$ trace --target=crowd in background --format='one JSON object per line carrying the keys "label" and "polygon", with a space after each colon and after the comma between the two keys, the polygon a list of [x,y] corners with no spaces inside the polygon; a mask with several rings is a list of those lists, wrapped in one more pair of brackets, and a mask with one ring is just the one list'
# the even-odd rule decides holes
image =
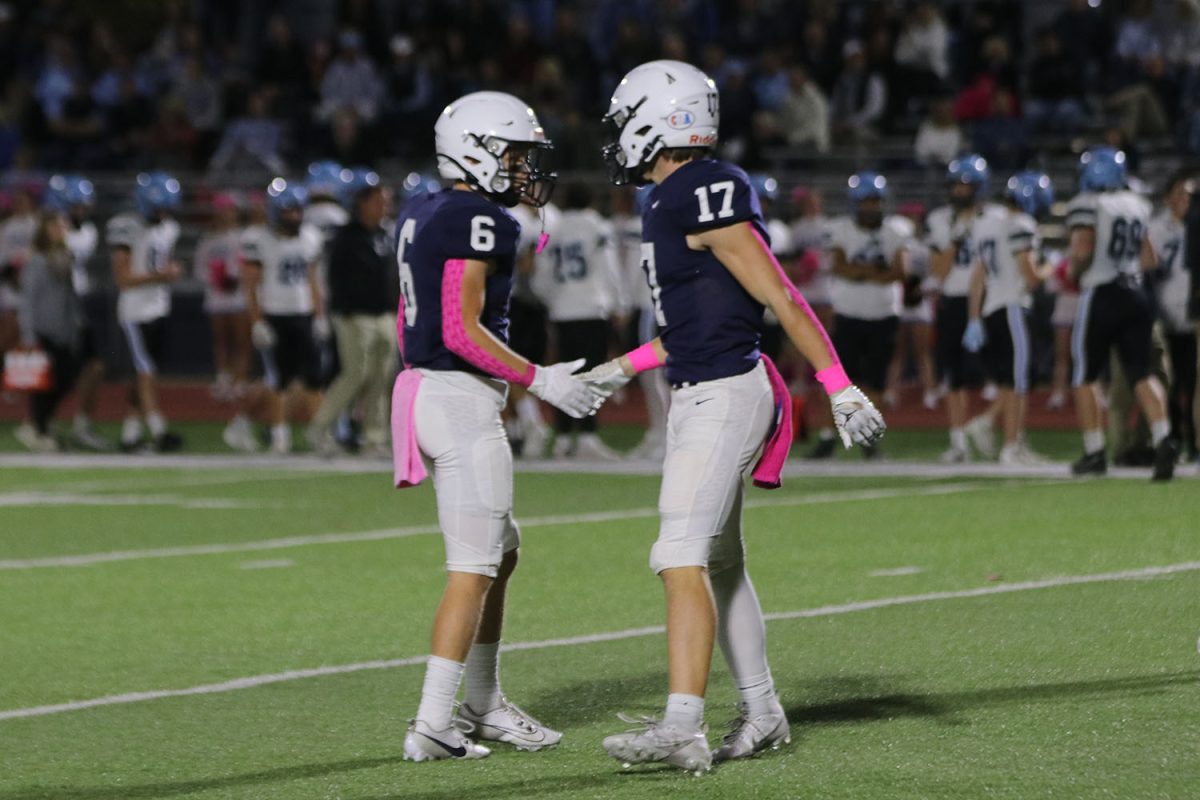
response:
{"label": "crowd in background", "polygon": [[34,4],[0,2],[0,167],[86,170],[136,168],[282,171],[322,157],[355,164],[428,155],[428,126],[448,101],[472,90],[497,88],[532,102],[558,148],[561,168],[593,169],[605,89],[635,64],[658,57],[694,62],[717,80],[723,106],[721,138],[728,156],[752,169],[764,166],[773,147],[802,146],[819,153],[851,144],[869,145],[883,135],[908,137],[918,162],[943,164],[963,149],[976,149],[998,166],[1020,166],[1039,134],[1101,133],[1135,157],[1132,144],[1160,139],[1200,153],[1200,2],[1193,0],[1064,1],[1030,34],[1027,3],[914,0],[514,0],[194,0],[169,0],[119,26],[101,8],[69,0],[47,0]]}

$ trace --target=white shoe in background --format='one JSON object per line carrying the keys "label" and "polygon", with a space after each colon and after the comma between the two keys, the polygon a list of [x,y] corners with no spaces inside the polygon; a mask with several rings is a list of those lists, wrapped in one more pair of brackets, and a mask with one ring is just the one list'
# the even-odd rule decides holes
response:
{"label": "white shoe in background", "polygon": [[606,444],[594,433],[582,433],[577,437],[574,455],[579,460],[614,462],[623,460],[621,455]]}
{"label": "white shoe in background", "polygon": [[983,457],[991,459],[997,455],[992,422],[990,417],[985,414],[973,418],[964,426],[964,430],[972,444]]}

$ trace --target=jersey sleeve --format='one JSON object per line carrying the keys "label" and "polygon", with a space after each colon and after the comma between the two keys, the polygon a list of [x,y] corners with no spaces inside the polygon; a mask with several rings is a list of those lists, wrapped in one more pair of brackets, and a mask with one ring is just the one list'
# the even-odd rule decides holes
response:
{"label": "jersey sleeve", "polygon": [[483,260],[511,257],[517,253],[522,228],[513,216],[498,206],[478,198],[478,202],[469,202],[461,204],[452,209],[445,219],[443,232],[444,252],[448,258]]}
{"label": "jersey sleeve", "polygon": [[912,238],[913,227],[907,219],[894,216],[886,221],[880,239],[889,267],[898,253],[908,249]]}
{"label": "jersey sleeve", "polygon": [[1079,227],[1095,227],[1096,221],[1096,198],[1094,194],[1084,193],[1073,198],[1068,205],[1066,213],[1066,222],[1068,229]]}
{"label": "jersey sleeve", "polygon": [[262,263],[263,259],[263,247],[260,232],[256,230],[246,230],[240,238],[238,252],[239,260],[243,262],[251,262]]}
{"label": "jersey sleeve", "polygon": [[851,227],[849,219],[844,217],[839,217],[829,221],[825,229],[826,244],[829,250],[840,249],[849,257],[852,246],[849,235]]}
{"label": "jersey sleeve", "polygon": [[131,216],[123,215],[111,219],[106,225],[106,239],[109,247],[121,247],[132,249],[137,238],[139,225]]}
{"label": "jersey sleeve", "polygon": [[1012,219],[1008,235],[1008,245],[1011,253],[1015,256],[1032,249],[1036,249],[1038,245],[1037,225],[1034,219],[1026,214],[1019,214]]}
{"label": "jersey sleeve", "polygon": [[742,222],[756,220],[761,232],[766,233],[759,201],[745,173],[738,168],[718,162],[704,162],[691,169],[687,182],[672,188],[672,196],[663,199],[670,204],[669,210],[679,227],[686,232],[695,232],[731,226]]}
{"label": "jersey sleeve", "polygon": [[946,208],[940,208],[930,213],[927,223],[929,231],[927,239],[930,248],[936,251],[947,251],[951,246],[953,238],[952,234],[951,217]]}

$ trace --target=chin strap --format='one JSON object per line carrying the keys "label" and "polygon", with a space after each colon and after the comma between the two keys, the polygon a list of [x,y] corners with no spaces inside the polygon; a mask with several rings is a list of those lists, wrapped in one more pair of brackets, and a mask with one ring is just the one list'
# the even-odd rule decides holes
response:
{"label": "chin strap", "polygon": [[550,238],[546,231],[546,216],[544,206],[538,208],[541,231],[535,249],[535,254],[540,254],[546,247]]}

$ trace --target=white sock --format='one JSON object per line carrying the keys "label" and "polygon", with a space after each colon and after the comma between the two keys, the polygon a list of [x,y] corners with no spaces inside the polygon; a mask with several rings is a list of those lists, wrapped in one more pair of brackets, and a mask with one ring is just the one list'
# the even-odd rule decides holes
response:
{"label": "white sock", "polygon": [[85,433],[90,431],[91,426],[91,422],[88,416],[81,412],[75,415],[73,426],[74,430],[79,433]]}
{"label": "white sock", "polygon": [[156,438],[160,436],[166,432],[166,422],[162,415],[158,412],[154,412],[146,415],[146,422],[152,436]]}
{"label": "white sock", "polygon": [[704,697],[680,693],[669,694],[663,722],[687,728],[698,728],[702,724],[704,711]]}
{"label": "white sock", "polygon": [[487,644],[473,643],[466,661],[463,681],[465,688],[464,703],[477,713],[484,713],[500,706],[501,698],[499,675],[499,642]]}
{"label": "white sock", "polygon": [[1169,421],[1164,419],[1150,424],[1150,428],[1152,443],[1156,446],[1168,437],[1170,433],[1170,425]]}
{"label": "white sock", "polygon": [[1083,438],[1085,453],[1090,455],[1105,450],[1105,435],[1102,429],[1083,431]]}
{"label": "white sock", "polygon": [[121,441],[126,444],[136,443],[141,438],[142,432],[142,425],[141,420],[133,416],[129,416],[124,419],[122,426]]}
{"label": "white sock", "polygon": [[951,447],[956,450],[965,451],[967,448],[967,440],[965,430],[961,427],[957,428],[951,428],[949,433],[950,437]]}
{"label": "white sock", "polygon": [[823,427],[818,430],[818,438],[822,441],[832,441],[835,437],[835,432],[833,428]]}
{"label": "white sock", "polygon": [[757,716],[768,712],[775,707],[776,699],[774,686],[767,660],[765,624],[760,604],[744,565],[737,565],[712,574],[710,578],[718,614],[717,639],[742,700],[751,716]]}
{"label": "white sock", "polygon": [[516,409],[518,417],[525,426],[527,430],[540,428],[545,426],[538,401],[533,395],[525,394],[516,404]]}
{"label": "white sock", "polygon": [[239,413],[233,418],[229,424],[230,427],[238,430],[250,428],[250,419],[243,413]]}
{"label": "white sock", "polygon": [[428,660],[421,699],[416,718],[425,722],[435,730],[444,730],[450,726],[453,712],[453,706],[464,671],[464,664],[431,655]]}
{"label": "white sock", "polygon": [[291,428],[285,423],[283,424],[275,425],[271,427],[271,436],[273,444],[281,444],[286,443],[290,445],[291,439]]}

